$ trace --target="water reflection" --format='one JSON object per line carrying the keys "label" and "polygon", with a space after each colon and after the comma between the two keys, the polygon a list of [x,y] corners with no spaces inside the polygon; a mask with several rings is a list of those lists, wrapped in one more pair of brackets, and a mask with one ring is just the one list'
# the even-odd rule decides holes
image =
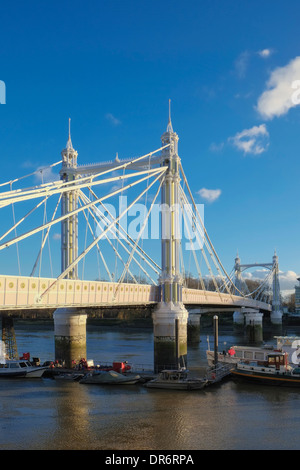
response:
{"label": "water reflection", "polygon": [[[298,437],[300,429],[300,397],[297,390],[247,384],[231,380],[207,389],[190,392],[147,389],[140,385],[129,385],[121,387],[90,385],[67,381],[46,379],[36,380],[0,380],[0,449],[75,449],[135,450],[141,449],[158,450],[233,449],[299,449]],[[120,359],[127,359],[130,353],[133,363],[153,364],[153,340],[152,331],[107,331],[94,328],[88,334],[89,357],[105,362]],[[18,343],[22,345],[20,352],[32,351],[43,360],[48,360],[53,347],[53,332],[42,330],[38,331],[16,330]],[[189,349],[189,367],[193,368],[206,363],[207,333],[212,339],[212,330],[202,332],[200,344]],[[244,338],[235,334],[232,330],[219,328],[219,345],[244,344]],[[295,335],[300,333],[293,328],[287,334]]]}

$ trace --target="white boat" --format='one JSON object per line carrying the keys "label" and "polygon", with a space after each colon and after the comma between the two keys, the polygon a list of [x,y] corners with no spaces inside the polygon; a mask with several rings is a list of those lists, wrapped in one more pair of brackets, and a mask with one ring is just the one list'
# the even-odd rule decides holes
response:
{"label": "white boat", "polygon": [[85,384],[102,384],[117,385],[124,384],[128,385],[135,384],[140,380],[140,376],[133,374],[124,375],[112,370],[107,371],[99,370],[94,370],[84,375],[84,377],[78,382]]}
{"label": "white boat", "polygon": [[[235,352],[235,354],[231,356],[227,351],[218,352],[218,363],[222,363],[236,365],[240,360],[262,361],[266,361],[269,353],[272,352],[283,351],[288,353],[288,360],[291,365],[299,365],[298,350],[298,344],[300,345],[300,337],[290,337],[276,336],[277,344],[275,345],[247,346],[232,346]],[[209,348],[206,352],[206,354],[209,367],[214,365],[214,352]]]}
{"label": "white boat", "polygon": [[188,378],[188,369],[179,369],[177,370],[162,370],[158,375],[158,377],[147,382],[145,385],[148,388],[154,388],[176,390],[198,390],[204,388],[208,383],[206,379]]}
{"label": "white boat", "polygon": [[[241,360],[245,359],[252,360],[266,360],[267,354],[276,348],[272,346],[250,347],[252,346],[232,346],[233,350],[235,351],[235,355],[231,355],[226,351],[218,352],[217,357],[218,363],[225,364],[230,364],[235,365]],[[206,353],[208,364],[211,368],[214,364],[215,357],[214,351],[208,350],[207,349]]]}
{"label": "white boat", "polygon": [[33,366],[29,361],[23,360],[17,360],[5,359],[0,365],[0,378],[11,378],[15,377],[26,378],[40,378],[48,367],[37,366]]}
{"label": "white boat", "polygon": [[264,361],[240,361],[231,371],[234,377],[245,380],[269,385],[300,387],[300,367],[291,367],[288,362],[288,353],[284,352],[272,352],[267,355],[267,359]]}

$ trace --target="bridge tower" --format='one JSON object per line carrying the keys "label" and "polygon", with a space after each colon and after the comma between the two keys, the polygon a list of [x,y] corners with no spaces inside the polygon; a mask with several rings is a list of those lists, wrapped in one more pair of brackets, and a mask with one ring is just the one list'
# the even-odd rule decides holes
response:
{"label": "bridge tower", "polygon": [[[82,358],[86,358],[86,321],[87,317],[86,313],[74,308],[59,308],[54,313],[55,359],[64,362],[67,367],[71,367],[75,360],[77,362]],[[61,267],[63,273],[68,267],[78,256],[78,214],[65,218],[61,223]],[[71,139],[70,118],[69,120],[69,133],[66,148],[61,152],[62,158],[62,167],[60,171],[61,179],[65,182],[69,182],[76,179],[77,158],[78,153],[73,147]],[[62,216],[77,209],[78,205],[78,197],[76,191],[71,190],[62,194],[61,209]],[[67,273],[66,278],[75,280],[78,279],[78,269],[77,264]]]}
{"label": "bridge tower", "polygon": [[235,294],[238,295],[238,290],[242,291],[241,290],[242,285],[241,276],[241,263],[238,252],[237,255],[235,259],[235,267],[234,265],[235,278],[234,283],[237,289],[236,288]]}
{"label": "bridge tower", "polygon": [[[239,256],[238,252],[235,259],[234,274],[235,272],[234,283],[235,287],[236,287],[235,291],[235,295],[239,295],[239,291],[243,290],[242,289],[242,282],[241,265],[241,261],[239,257]],[[238,326],[244,326],[244,314],[240,311],[235,311],[233,315],[233,320],[235,325]]]}
{"label": "bridge tower", "polygon": [[153,315],[154,339],[154,367],[157,372],[165,367],[185,366],[187,359],[187,327],[188,313],[182,301],[182,287],[183,281],[179,263],[180,236],[179,189],[180,175],[179,170],[180,160],[178,153],[178,136],[173,130],[170,113],[170,103],[169,105],[169,119],[167,129],[161,138],[163,146],[171,144],[162,151],[162,166],[168,167],[161,191],[161,255],[162,271],[159,281],[161,288],[161,299]]}
{"label": "bridge tower", "polygon": [[[61,222],[61,267],[63,273],[67,268],[78,256],[78,215],[76,214],[66,219]],[[74,169],[77,168],[77,160],[78,152],[73,147],[71,139],[70,122],[69,118],[69,135],[66,147],[61,153],[62,157],[62,168],[60,172],[61,179],[65,182],[69,182],[75,180],[75,176]],[[69,191],[62,194],[61,211],[62,216],[77,209],[78,203],[78,198],[75,191]],[[77,264],[68,272],[67,277],[70,279],[78,279],[78,269]]]}
{"label": "bridge tower", "polygon": [[[236,287],[236,295],[239,295],[238,289],[242,292],[242,279],[241,274],[243,269],[251,268],[259,266],[269,268],[273,275],[272,286],[273,295],[272,302],[272,311],[270,316],[272,324],[281,324],[283,312],[282,311],[280,290],[279,275],[279,270],[278,257],[275,251],[272,261],[272,263],[252,264],[245,264],[241,265],[240,262],[239,255],[235,260],[235,265],[234,269],[235,273],[235,279],[234,283]],[[237,325],[243,325],[245,318],[245,311],[242,310],[241,312],[234,312],[234,323]],[[255,324],[261,323],[260,314],[257,314]],[[248,319],[254,320],[249,316]],[[253,310],[252,315],[253,316],[255,312]],[[246,326],[247,324],[247,319],[246,320]]]}
{"label": "bridge tower", "polygon": [[271,322],[275,324],[281,323],[282,321],[282,316],[283,314],[281,304],[280,286],[279,281],[279,270],[278,257],[275,250],[275,252],[273,258],[273,296],[272,303]]}

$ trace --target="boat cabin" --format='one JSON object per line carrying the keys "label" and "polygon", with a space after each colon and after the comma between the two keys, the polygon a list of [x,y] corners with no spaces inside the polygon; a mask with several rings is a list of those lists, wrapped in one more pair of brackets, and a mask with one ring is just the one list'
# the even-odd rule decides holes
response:
{"label": "boat cabin", "polygon": [[170,381],[187,380],[187,375],[188,371],[186,369],[184,370],[162,370],[159,375],[159,379],[162,380],[166,381]]}
{"label": "boat cabin", "polygon": [[287,353],[281,352],[275,352],[273,353],[268,355],[267,357],[268,367],[275,367],[276,370],[286,369],[288,366],[288,357]]}
{"label": "boat cabin", "polygon": [[4,368],[7,369],[7,368],[12,369],[17,369],[31,367],[31,366],[30,362],[26,361],[21,361],[15,360],[17,361],[12,360],[11,361],[3,363],[0,363],[0,369]]}

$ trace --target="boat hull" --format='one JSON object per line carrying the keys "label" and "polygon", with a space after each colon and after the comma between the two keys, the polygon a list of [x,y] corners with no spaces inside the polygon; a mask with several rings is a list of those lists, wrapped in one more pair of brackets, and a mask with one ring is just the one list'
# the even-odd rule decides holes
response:
{"label": "boat hull", "polygon": [[42,377],[43,374],[47,368],[41,367],[36,367],[38,368],[33,368],[29,370],[27,370],[27,368],[23,370],[2,369],[0,372],[0,378],[38,378]]}
{"label": "boat hull", "polygon": [[231,372],[233,377],[252,382],[267,385],[273,385],[285,387],[296,387],[300,388],[300,377],[288,376],[279,373],[277,374],[269,374],[257,371],[252,371],[233,369]]}
{"label": "boat hull", "polygon": [[117,381],[110,381],[98,380],[94,378],[90,378],[85,380],[81,379],[80,382],[81,383],[89,384],[108,385],[131,385],[135,384],[140,380],[138,379],[129,380]]}
{"label": "boat hull", "polygon": [[203,389],[206,385],[206,381],[202,382],[196,383],[198,382],[182,383],[167,383],[156,381],[150,381],[145,384],[147,388],[165,389],[172,390],[198,390]]}
{"label": "boat hull", "polygon": [[80,383],[87,384],[110,385],[132,385],[137,383],[140,379],[140,375],[128,376],[123,376],[123,375],[113,371],[103,372],[105,371],[97,371],[97,372],[85,375],[80,381]]}

